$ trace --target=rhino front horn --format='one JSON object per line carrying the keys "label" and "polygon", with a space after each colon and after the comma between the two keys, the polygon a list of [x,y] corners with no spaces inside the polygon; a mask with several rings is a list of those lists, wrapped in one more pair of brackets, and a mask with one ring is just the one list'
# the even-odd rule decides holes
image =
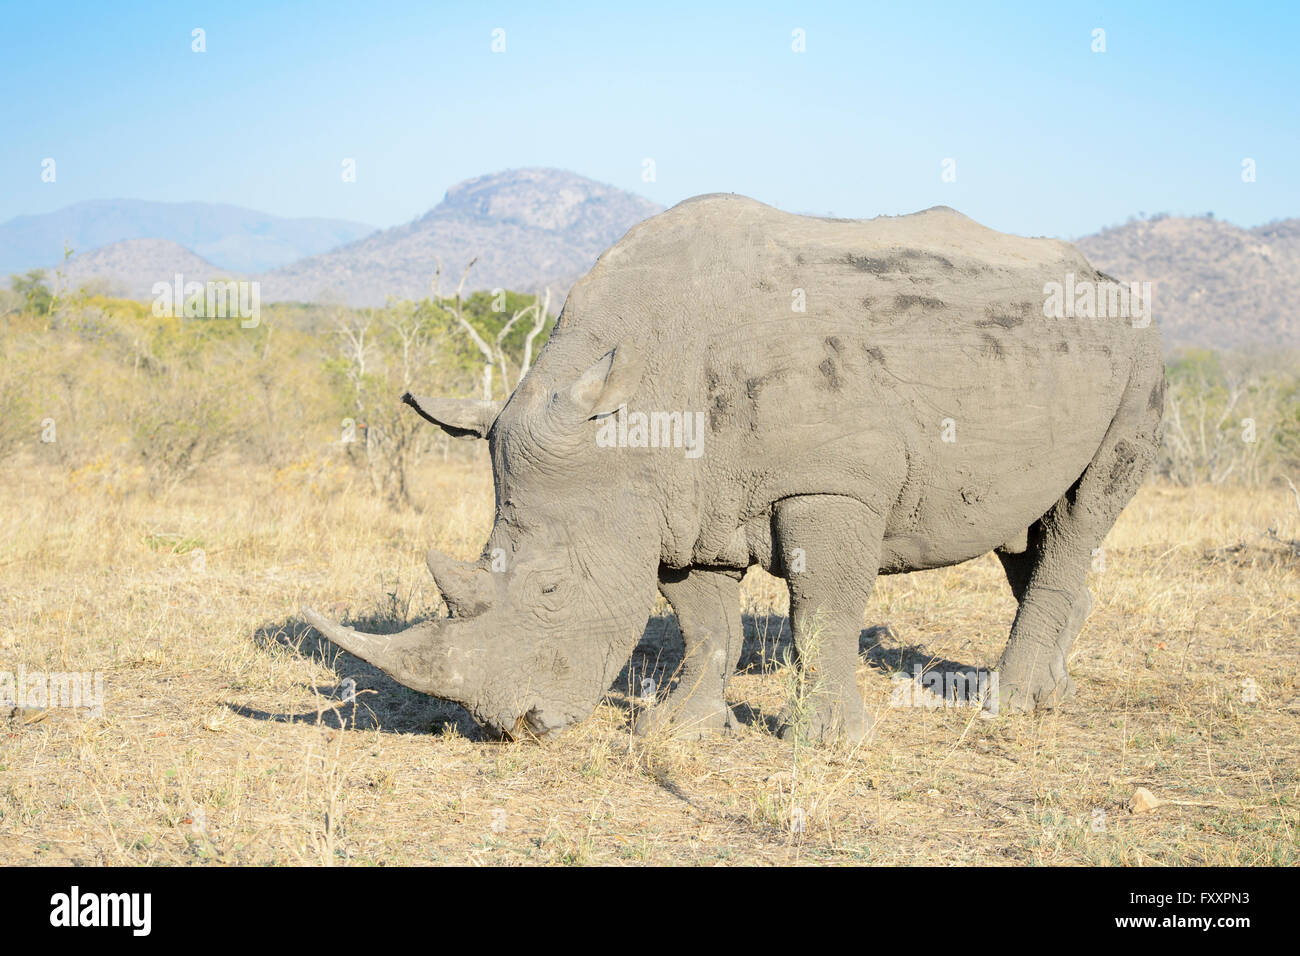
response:
{"label": "rhino front horn", "polygon": [[381,635],[364,633],[329,620],[309,608],[304,608],[301,615],[318,632],[345,651],[379,668],[404,686],[440,698],[461,701],[466,700],[470,672],[468,654],[448,641],[444,632],[446,622],[425,622],[395,634]]}

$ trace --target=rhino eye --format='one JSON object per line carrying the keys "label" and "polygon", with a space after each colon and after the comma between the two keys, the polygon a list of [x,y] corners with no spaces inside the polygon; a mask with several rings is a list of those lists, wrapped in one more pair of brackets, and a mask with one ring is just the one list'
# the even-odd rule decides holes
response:
{"label": "rhino eye", "polygon": [[557,591],[559,586],[558,584],[551,584],[553,585],[546,586],[542,588],[542,594],[548,594],[553,593]]}

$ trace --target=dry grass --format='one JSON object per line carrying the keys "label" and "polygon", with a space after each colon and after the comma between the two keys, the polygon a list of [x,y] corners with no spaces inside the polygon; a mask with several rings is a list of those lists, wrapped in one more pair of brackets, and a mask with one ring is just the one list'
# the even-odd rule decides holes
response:
{"label": "dry grass", "polygon": [[[864,625],[879,625],[864,638],[860,683],[879,725],[870,743],[852,752],[793,749],[772,737],[767,720],[781,706],[785,600],[781,583],[752,572],[745,586],[751,647],[731,695],[753,718],[739,737],[693,744],[629,737],[628,696],[614,692],[588,721],[546,744],[481,741],[455,708],[411,692],[318,641],[294,616],[301,603],[391,627],[438,607],[421,555],[432,544],[467,557],[478,549],[491,519],[490,480],[484,464],[429,467],[416,483],[421,512],[394,512],[339,470],[312,464],[261,474],[239,469],[152,499],[138,491],[140,476],[105,468],[9,471],[0,516],[0,670],[103,670],[107,696],[102,719],[60,709],[0,721],[0,859],[10,863],[778,863],[1295,864],[1300,861],[1300,635],[1300,563],[1260,534],[1279,519],[1284,537],[1300,537],[1289,491],[1144,488],[1106,543],[1104,571],[1092,575],[1096,606],[1071,659],[1080,693],[1057,713],[979,720],[970,709],[891,708],[889,674],[912,664],[992,666],[1001,650],[1015,608],[996,560],[881,581]],[[654,618],[619,687],[636,688],[643,673],[670,674],[681,655],[671,614]],[[1125,807],[1136,786],[1184,803],[1133,816]],[[338,703],[339,683],[351,675],[360,689],[356,705]]]}

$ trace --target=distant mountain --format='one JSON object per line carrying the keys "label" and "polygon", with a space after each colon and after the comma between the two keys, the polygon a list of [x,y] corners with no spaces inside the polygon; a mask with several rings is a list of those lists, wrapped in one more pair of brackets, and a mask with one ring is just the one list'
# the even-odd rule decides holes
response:
{"label": "distant mountain", "polygon": [[[241,276],[261,281],[261,301],[330,301],[379,306],[389,297],[419,298],[428,294],[438,258],[442,261],[441,291],[451,294],[468,260],[478,257],[466,283],[466,290],[503,288],[527,293],[550,285],[556,309],[567,290],[629,228],[663,208],[641,197],[566,171],[530,167],[483,176],[454,185],[434,209],[406,225],[358,236],[362,225],[322,219],[286,220],[228,206],[113,201],[82,203],[46,217],[20,217],[0,227],[0,261],[11,258],[0,274],[57,263],[65,232],[79,252],[64,270],[74,283],[84,278],[146,300],[155,281],[171,281],[178,271],[189,281]],[[1288,219],[1247,230],[1212,218],[1157,217],[1136,220],[1075,240],[1094,265],[1118,279],[1153,281],[1155,315],[1167,347],[1300,347],[1300,219]],[[34,247],[38,233],[54,254],[12,265],[19,252]],[[285,264],[273,269],[259,264],[269,257]],[[137,238],[120,235],[131,230],[155,233]],[[293,257],[288,250],[316,246]]]}
{"label": "distant mountain", "polygon": [[373,231],[374,227],[349,221],[318,218],[283,218],[231,205],[194,202],[170,203],[136,200],[96,200],[77,203],[48,214],[19,216],[0,225],[0,277],[34,268],[48,268],[62,259],[65,241],[77,252],[86,252],[127,239],[170,240],[220,267],[240,272],[267,271],[347,243]]}
{"label": "distant mountain", "polygon": [[471,179],[450,188],[441,203],[411,223],[372,234],[356,242],[260,276],[263,300],[333,300],[359,305],[381,305],[388,296],[418,298],[428,295],[438,259],[442,262],[441,290],[445,294],[452,293],[467,262],[478,257],[466,283],[466,290],[504,288],[527,293],[549,285],[555,301],[594,264],[597,257],[634,225],[663,208],[634,194],[558,169],[514,169]]}
{"label": "distant mountain", "polygon": [[130,298],[148,300],[153,298],[152,287],[157,282],[173,283],[176,274],[182,275],[185,283],[222,278],[239,278],[238,274],[216,266],[175,242],[156,239],[133,239],[118,242],[74,256],[59,268],[69,288],[85,288]]}
{"label": "distant mountain", "polygon": [[1117,279],[1153,281],[1154,314],[1167,347],[1188,346],[1227,348],[1250,346],[1300,347],[1300,219],[1282,220],[1248,230],[1211,218],[1156,217],[1127,223],[1075,241],[1093,265]]}

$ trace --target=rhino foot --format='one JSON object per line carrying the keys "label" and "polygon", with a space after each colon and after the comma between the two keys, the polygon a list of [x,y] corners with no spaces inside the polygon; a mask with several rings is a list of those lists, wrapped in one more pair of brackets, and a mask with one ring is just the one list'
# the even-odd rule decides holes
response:
{"label": "rhino foot", "polygon": [[671,696],[666,700],[645,710],[634,724],[634,733],[639,736],[648,736],[661,732],[686,740],[697,740],[716,734],[727,734],[739,732],[739,721],[723,700],[693,697],[676,704]]}
{"label": "rhino foot", "polygon": [[873,724],[860,697],[855,700],[811,702],[803,714],[796,716],[790,708],[783,710],[778,720],[778,735],[783,741],[792,742],[800,740],[816,745],[832,745],[840,742],[853,747],[863,742],[869,734]]}
{"label": "rhino foot", "polygon": [[[1047,668],[1022,680],[1014,680],[1004,675],[999,676],[998,712],[1026,713],[1036,709],[1049,710],[1056,708],[1075,693],[1076,686],[1066,671],[1063,662],[1057,667]],[[993,711],[991,703],[986,703],[985,711]]]}
{"label": "rhino foot", "polygon": [[1073,642],[1094,604],[1086,588],[1074,597],[1065,623],[1057,634],[1038,644],[1009,644],[998,671],[998,690],[996,708],[990,701],[985,704],[985,711],[1027,712],[1037,709],[1054,709],[1074,694],[1075,686],[1068,673],[1066,657]]}
{"label": "rhino foot", "polygon": [[1058,707],[1075,692],[1076,687],[1068,672],[1064,656],[1059,653],[1051,653],[1048,660],[1025,673],[1012,668],[999,671],[998,678],[996,704],[992,699],[985,703],[984,711],[993,713],[1006,712],[1026,713],[1037,709],[1048,710]]}

